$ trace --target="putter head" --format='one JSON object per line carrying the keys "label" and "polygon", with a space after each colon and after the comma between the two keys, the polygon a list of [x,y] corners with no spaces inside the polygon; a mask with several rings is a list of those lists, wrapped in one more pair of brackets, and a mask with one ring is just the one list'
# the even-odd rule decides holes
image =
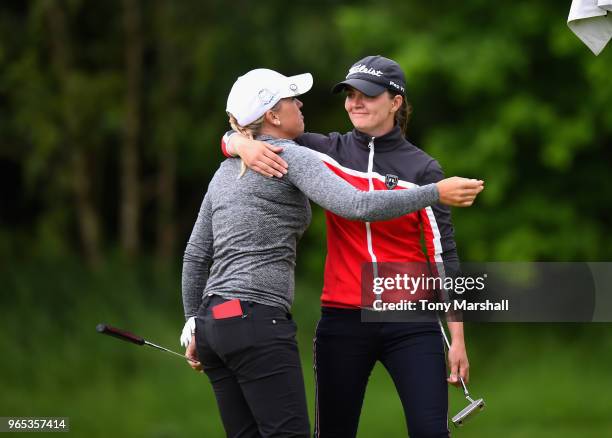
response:
{"label": "putter head", "polygon": [[452,418],[453,424],[458,427],[462,426],[469,418],[471,418],[484,409],[485,403],[482,398],[477,400],[471,401],[471,403]]}

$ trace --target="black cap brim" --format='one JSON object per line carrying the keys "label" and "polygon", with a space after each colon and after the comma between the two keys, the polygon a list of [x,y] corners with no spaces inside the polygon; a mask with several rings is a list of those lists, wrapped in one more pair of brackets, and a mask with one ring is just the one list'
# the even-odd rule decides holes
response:
{"label": "black cap brim", "polygon": [[366,95],[372,97],[378,96],[386,90],[384,86],[368,81],[361,79],[354,78],[346,80],[335,85],[332,89],[332,93],[338,93],[344,90],[348,86],[356,89]]}

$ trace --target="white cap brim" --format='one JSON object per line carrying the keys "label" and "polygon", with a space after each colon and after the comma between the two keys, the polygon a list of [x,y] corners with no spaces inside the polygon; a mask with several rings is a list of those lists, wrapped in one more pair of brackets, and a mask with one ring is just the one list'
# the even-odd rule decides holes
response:
{"label": "white cap brim", "polygon": [[304,94],[309,91],[312,87],[313,83],[313,76],[309,73],[305,73],[303,74],[297,75],[285,78],[287,79],[285,85],[281,89],[280,98],[284,98],[298,96]]}

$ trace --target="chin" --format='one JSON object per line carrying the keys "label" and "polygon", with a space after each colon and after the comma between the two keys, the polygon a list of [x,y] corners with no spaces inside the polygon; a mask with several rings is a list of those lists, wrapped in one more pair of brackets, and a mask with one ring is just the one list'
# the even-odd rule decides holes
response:
{"label": "chin", "polygon": [[364,127],[366,127],[367,123],[366,122],[363,118],[359,117],[350,117],[350,119],[355,128],[360,129]]}
{"label": "chin", "polygon": [[365,123],[357,121],[353,121],[353,124],[355,128],[361,131],[363,131],[367,129],[368,127],[369,126]]}

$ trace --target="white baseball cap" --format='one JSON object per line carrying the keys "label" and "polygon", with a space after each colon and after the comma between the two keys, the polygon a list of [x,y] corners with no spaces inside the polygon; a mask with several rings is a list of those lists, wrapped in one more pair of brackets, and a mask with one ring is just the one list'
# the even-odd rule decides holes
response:
{"label": "white baseball cap", "polygon": [[313,82],[312,74],[308,73],[287,77],[275,71],[268,69],[255,69],[239,77],[233,85],[228,97],[226,111],[235,117],[239,125],[245,126],[260,118],[279,101],[284,98],[302,95],[311,89]]}

